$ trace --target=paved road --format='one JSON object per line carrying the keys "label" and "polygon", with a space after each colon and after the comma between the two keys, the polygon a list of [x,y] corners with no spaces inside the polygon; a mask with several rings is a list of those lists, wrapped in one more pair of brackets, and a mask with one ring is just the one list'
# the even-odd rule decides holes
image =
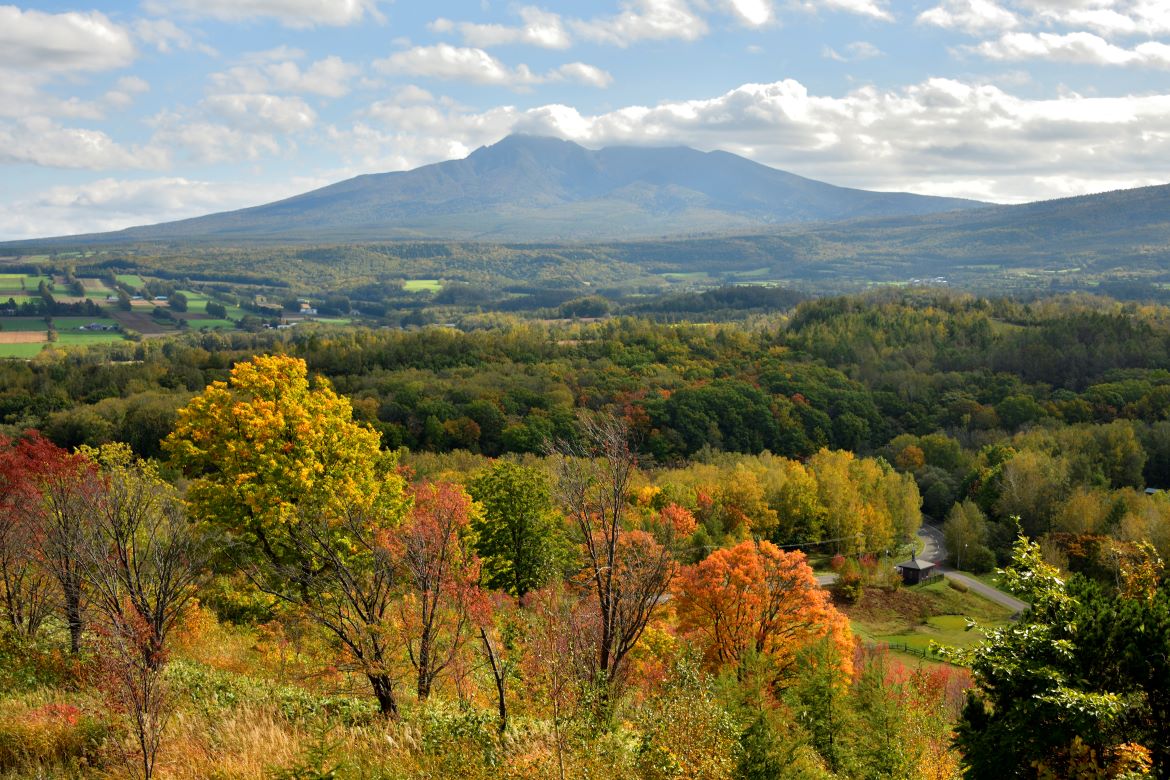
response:
{"label": "paved road", "polygon": [[[979,580],[954,570],[948,565],[940,564],[939,569],[947,578],[961,582],[973,591],[1016,612],[1022,612],[1028,608],[1028,604]],[[945,537],[937,527],[923,523],[917,535],[926,543],[920,558],[938,562],[946,559]]]}

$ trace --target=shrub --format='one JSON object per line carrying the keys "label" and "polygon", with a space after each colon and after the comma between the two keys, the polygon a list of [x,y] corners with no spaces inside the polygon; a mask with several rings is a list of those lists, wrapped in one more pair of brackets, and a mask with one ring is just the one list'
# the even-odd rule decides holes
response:
{"label": "shrub", "polygon": [[103,745],[111,733],[109,724],[69,703],[51,702],[35,706],[18,706],[0,714],[0,771],[22,767],[49,764],[64,764],[72,766],[96,763]]}
{"label": "shrub", "polygon": [[957,591],[965,593],[969,590],[968,586],[964,583],[958,580],[948,578],[947,581],[949,587]]}

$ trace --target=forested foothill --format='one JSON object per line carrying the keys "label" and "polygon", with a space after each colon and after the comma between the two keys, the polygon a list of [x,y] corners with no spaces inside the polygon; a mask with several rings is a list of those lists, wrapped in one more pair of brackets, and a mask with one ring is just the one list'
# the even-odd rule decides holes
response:
{"label": "forested foothill", "polygon": [[[0,365],[0,777],[315,778],[949,778],[1166,777],[1170,771],[1170,602],[1162,562],[1170,547],[1170,308],[1078,294],[1016,301],[921,288],[802,300],[779,287],[696,291],[612,307],[605,297],[579,299],[556,318],[464,310],[451,325],[398,329],[306,323],[293,329],[209,331],[46,351]],[[1015,615],[956,581],[904,586],[892,566],[918,552],[924,522],[940,528],[951,565],[1030,604]]]}

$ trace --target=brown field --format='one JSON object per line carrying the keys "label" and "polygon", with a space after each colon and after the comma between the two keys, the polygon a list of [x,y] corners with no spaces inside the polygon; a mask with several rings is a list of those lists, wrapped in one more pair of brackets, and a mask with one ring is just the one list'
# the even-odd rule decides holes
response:
{"label": "brown field", "polygon": [[0,331],[0,344],[35,343],[46,342],[47,333],[44,331]]}
{"label": "brown field", "polygon": [[159,335],[173,331],[174,329],[161,326],[150,314],[135,312],[119,311],[110,312],[111,317],[125,328],[134,330],[145,336],[154,335]]}

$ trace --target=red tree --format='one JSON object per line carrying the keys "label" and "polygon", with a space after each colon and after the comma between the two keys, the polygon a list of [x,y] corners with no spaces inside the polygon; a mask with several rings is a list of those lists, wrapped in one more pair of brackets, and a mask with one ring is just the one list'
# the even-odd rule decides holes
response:
{"label": "red tree", "polygon": [[89,509],[101,487],[96,466],[86,457],[61,449],[35,432],[29,432],[18,443],[18,455],[24,460],[30,484],[35,492],[34,500],[30,508],[42,546],[40,553],[41,562],[60,587],[64,612],[70,635],[70,652],[77,653],[80,649],[83,626],[82,605],[86,563],[83,557],[91,534]]}
{"label": "red tree", "polygon": [[842,659],[851,659],[852,639],[847,620],[831,605],[827,592],[819,587],[803,553],[782,551],[770,542],[745,541],[731,548],[718,550],[697,565],[684,568],[673,589],[681,629],[701,646],[706,664],[712,668],[742,664],[749,652],[770,658],[773,682],[786,677],[800,648],[827,635],[840,647]]}
{"label": "red tree", "polygon": [[425,700],[430,694],[434,681],[455,658],[465,640],[469,622],[468,607],[477,587],[480,564],[471,547],[469,533],[472,505],[471,499],[461,487],[454,484],[423,482],[413,490],[414,503],[407,522],[389,537],[390,553],[399,561],[410,591],[401,603],[400,612],[408,657],[417,674],[417,693],[419,700]]}

